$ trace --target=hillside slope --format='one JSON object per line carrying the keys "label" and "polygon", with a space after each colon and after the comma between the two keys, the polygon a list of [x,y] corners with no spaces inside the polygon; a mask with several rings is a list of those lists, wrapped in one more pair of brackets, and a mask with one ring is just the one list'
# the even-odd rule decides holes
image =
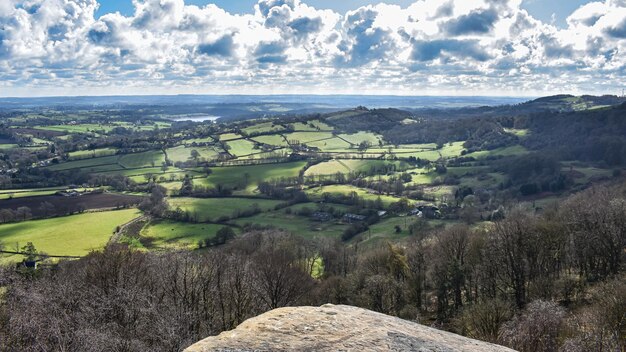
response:
{"label": "hillside slope", "polygon": [[188,352],[229,351],[390,351],[453,352],[469,351],[480,352],[509,352],[514,350],[500,346],[467,338],[368,310],[349,306],[328,304],[320,307],[291,307],[276,309],[245,321],[234,330],[223,333],[215,337],[210,337],[197,343],[184,351]]}

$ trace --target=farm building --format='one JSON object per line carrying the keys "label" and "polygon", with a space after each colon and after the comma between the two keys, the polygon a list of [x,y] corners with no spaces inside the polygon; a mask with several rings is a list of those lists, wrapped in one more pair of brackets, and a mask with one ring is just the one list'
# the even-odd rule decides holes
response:
{"label": "farm building", "polygon": [[344,215],[343,220],[344,222],[348,223],[361,222],[365,220],[367,218],[365,217],[366,216],[348,213]]}
{"label": "farm building", "polygon": [[435,206],[418,206],[417,208],[422,215],[421,217],[423,217],[429,219],[436,219],[440,218],[441,214],[439,208]]}
{"label": "farm building", "polygon": [[331,221],[333,217],[332,216],[330,213],[324,212],[314,212],[311,216],[311,218],[315,221],[322,222],[326,222]]}

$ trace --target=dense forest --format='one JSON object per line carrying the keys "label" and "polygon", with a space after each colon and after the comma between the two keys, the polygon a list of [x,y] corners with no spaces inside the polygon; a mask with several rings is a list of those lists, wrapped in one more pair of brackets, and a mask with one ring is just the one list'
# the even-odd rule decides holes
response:
{"label": "dense forest", "polygon": [[[520,143],[529,149],[552,155],[561,160],[601,161],[608,167],[626,164],[626,122],[624,118],[626,111],[626,103],[614,106],[580,111],[564,110],[552,110],[537,107],[547,97],[512,108],[490,108],[494,113],[486,113],[483,108],[467,109],[476,115],[467,113],[463,110],[432,110],[422,115],[418,113],[412,120],[406,120],[406,115],[395,109],[356,109],[352,113],[335,115],[328,119],[329,123],[346,132],[355,132],[361,130],[369,130],[382,134],[385,139],[395,144],[416,143],[443,143],[460,140],[466,141],[464,146],[468,152],[479,150],[490,150]],[[505,128],[525,129],[530,132],[523,140],[506,132]]]}
{"label": "dense forest", "polygon": [[626,103],[615,107],[585,111],[561,113],[534,114],[507,122],[513,126],[527,128],[532,132],[523,144],[530,148],[538,150],[549,150],[556,154],[559,154],[561,159],[575,159],[591,161],[600,161],[609,166],[625,165],[626,161],[626,123],[624,119],[626,112]]}

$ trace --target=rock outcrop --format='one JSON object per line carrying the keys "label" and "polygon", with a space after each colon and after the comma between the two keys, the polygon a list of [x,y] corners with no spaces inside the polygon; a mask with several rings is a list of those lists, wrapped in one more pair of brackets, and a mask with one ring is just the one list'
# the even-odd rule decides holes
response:
{"label": "rock outcrop", "polygon": [[509,348],[475,340],[382,314],[359,308],[348,306],[327,304],[320,307],[291,307],[276,309],[245,321],[235,329],[201,341],[188,348],[185,352],[231,351],[408,351],[431,352],[512,352]]}

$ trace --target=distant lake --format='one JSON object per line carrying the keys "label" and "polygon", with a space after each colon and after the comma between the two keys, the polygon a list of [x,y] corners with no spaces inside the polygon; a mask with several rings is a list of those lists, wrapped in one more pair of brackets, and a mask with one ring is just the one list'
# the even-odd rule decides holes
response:
{"label": "distant lake", "polygon": [[178,122],[181,121],[203,122],[206,121],[215,121],[219,119],[221,117],[217,116],[203,115],[205,116],[196,116],[178,117],[171,119]]}

